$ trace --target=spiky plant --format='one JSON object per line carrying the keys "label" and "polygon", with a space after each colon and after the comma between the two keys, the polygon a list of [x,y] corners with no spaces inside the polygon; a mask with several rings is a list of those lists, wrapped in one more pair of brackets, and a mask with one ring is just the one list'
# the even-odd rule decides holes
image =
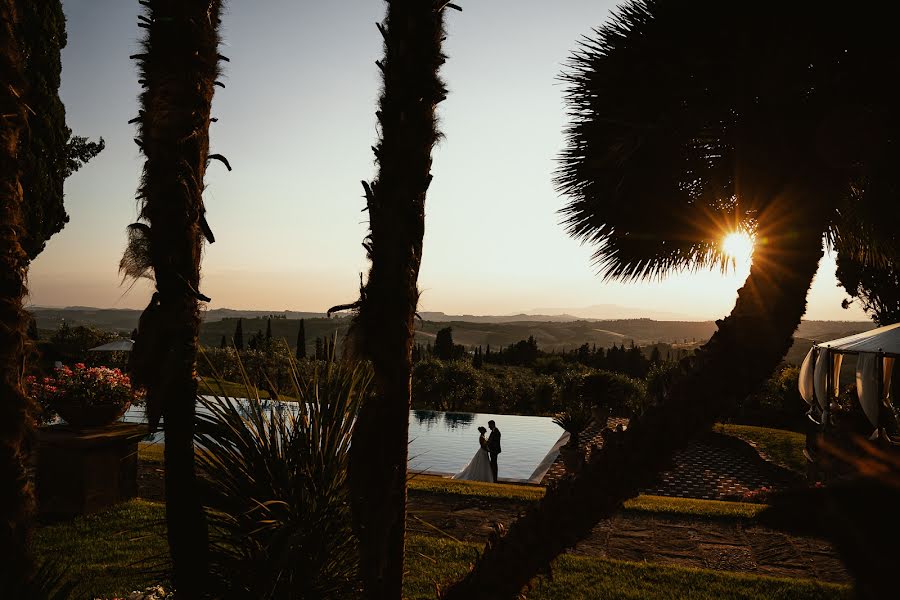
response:
{"label": "spiky plant", "polygon": [[174,584],[180,595],[198,599],[204,592],[207,575],[207,528],[198,494],[194,464],[193,429],[197,384],[194,371],[200,320],[198,302],[210,300],[199,292],[202,240],[214,241],[205,219],[202,195],[208,159],[222,157],[209,154],[209,134],[211,105],[222,58],[218,53],[221,0],[140,0],[145,9],[138,25],[146,30],[141,53],[132,57],[138,64],[141,86],[137,144],[146,158],[139,192],[142,222],[130,226],[130,242],[121,264],[122,273],[130,277],[150,276],[155,282],[156,293],[141,317],[129,368],[134,382],[147,388],[147,408],[152,427],[164,416],[165,446],[166,514]]}
{"label": "spiky plant", "polygon": [[551,560],[589,534],[596,522],[610,515],[668,465],[673,453],[710,426],[728,403],[747,394],[770,374],[791,344],[791,336],[804,313],[806,296],[819,262],[825,233],[842,249],[875,259],[883,249],[891,228],[867,218],[896,205],[896,177],[889,167],[900,157],[897,89],[892,86],[900,65],[885,19],[827,9],[811,2],[780,3],[650,0],[628,3],[576,53],[566,77],[571,120],[558,178],[559,188],[572,199],[564,210],[571,235],[596,245],[595,260],[601,275],[624,280],[646,279],[674,271],[727,264],[716,243],[727,231],[743,227],[756,233],[752,268],[732,311],[706,345],[682,365],[683,374],[668,387],[665,400],[649,408],[624,432],[610,436],[577,477],[563,480],[500,537],[491,540],[469,574],[443,594],[446,599],[515,598],[532,577],[548,569]]}
{"label": "spiky plant", "polygon": [[361,572],[368,598],[401,598],[405,536],[408,419],[411,402],[411,356],[414,317],[418,300],[417,279],[421,262],[426,192],[431,181],[432,149],[439,138],[435,110],[447,92],[437,72],[445,60],[441,48],[444,37],[444,8],[456,7],[443,0],[388,0],[386,19],[378,27],[384,39],[384,59],[377,63],[383,74],[384,86],[377,114],[381,137],[374,150],[379,171],[371,185],[363,181],[371,231],[365,243],[371,265],[366,283],[362,288],[350,335],[357,353],[373,363],[375,396],[362,405],[353,440],[350,466],[354,524],[360,543]]}
{"label": "spiky plant", "polygon": [[31,524],[34,508],[34,492],[27,472],[29,439],[33,426],[33,405],[23,392],[22,381],[27,336],[28,316],[23,307],[25,297],[28,257],[21,244],[23,238],[22,191],[19,180],[18,146],[27,124],[21,57],[16,32],[18,1],[4,0],[0,4],[0,100],[0,579],[12,583],[29,581],[34,567],[30,552]]}
{"label": "spiky plant", "polygon": [[204,487],[204,501],[212,531],[210,556],[214,598],[305,599],[347,599],[360,596],[357,546],[352,531],[347,473],[352,428],[359,404],[368,392],[372,371],[366,364],[337,361],[332,354],[327,362],[318,364],[311,378],[301,379],[292,360],[291,380],[296,403],[275,405],[262,403],[250,383],[245,384],[249,403],[245,408],[224,395],[200,400],[209,413],[199,415],[197,440],[204,449],[197,460]]}

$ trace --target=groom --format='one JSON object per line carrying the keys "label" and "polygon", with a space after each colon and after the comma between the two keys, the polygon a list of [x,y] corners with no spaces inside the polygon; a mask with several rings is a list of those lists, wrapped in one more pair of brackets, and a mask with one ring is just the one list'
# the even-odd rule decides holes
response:
{"label": "groom", "polygon": [[493,483],[497,483],[498,475],[498,464],[497,459],[498,455],[501,451],[501,447],[500,443],[501,437],[501,433],[493,420],[489,420],[488,426],[491,431],[488,440],[488,449],[493,479]]}

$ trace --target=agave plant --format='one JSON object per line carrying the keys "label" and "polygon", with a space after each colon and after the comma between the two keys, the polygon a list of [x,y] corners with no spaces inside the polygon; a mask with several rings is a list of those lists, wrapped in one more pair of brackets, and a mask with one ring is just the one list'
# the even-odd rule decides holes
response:
{"label": "agave plant", "polygon": [[355,598],[360,592],[357,543],[352,531],[347,474],[350,439],[357,411],[370,386],[371,376],[369,365],[335,360],[333,355],[328,361],[317,366],[312,377],[301,380],[296,369],[292,369],[295,403],[261,402],[253,386],[247,385],[248,404],[223,395],[199,399],[206,413],[198,415],[197,442],[204,449],[198,456],[198,471],[203,482],[203,499],[210,525],[210,565],[214,589],[209,590],[216,598],[335,598]]}
{"label": "agave plant", "polygon": [[570,407],[554,416],[553,423],[559,426],[571,435],[568,444],[569,445],[576,448],[579,444],[579,435],[590,425],[592,417],[590,411],[581,405]]}

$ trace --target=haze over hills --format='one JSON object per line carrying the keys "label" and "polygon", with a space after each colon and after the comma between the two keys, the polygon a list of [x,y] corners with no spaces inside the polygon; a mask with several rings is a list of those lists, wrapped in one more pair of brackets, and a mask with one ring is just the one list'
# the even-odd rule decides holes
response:
{"label": "haze over hills", "polygon": [[611,304],[598,304],[580,308],[538,308],[526,311],[526,315],[570,315],[580,319],[603,320],[638,319],[651,319],[661,321],[699,321],[706,320],[699,316],[678,312],[662,311],[639,307],[633,307]]}
{"label": "haze over hills", "polygon": [[[437,331],[448,326],[452,327],[454,342],[470,347],[491,345],[494,349],[533,336],[541,348],[548,350],[572,349],[585,343],[602,347],[625,344],[649,345],[659,342],[689,348],[695,347],[708,339],[716,329],[715,321],[657,320],[646,318],[597,320],[579,319],[572,315],[453,316],[438,312],[422,312],[416,323],[416,342],[426,344],[433,341]],[[233,336],[238,318],[242,319],[245,337],[266,329],[268,317],[275,315],[271,322],[274,337],[286,340],[291,347],[295,345],[301,317],[305,319],[307,345],[311,349],[317,337],[342,336],[350,322],[346,316],[329,319],[322,313],[289,311],[265,311],[215,309],[204,312],[200,338],[205,346],[219,346],[223,337],[228,341]],[[127,333],[136,327],[141,311],[130,309],[102,309],[85,307],[52,308],[30,307],[29,311],[35,316],[39,329],[48,334],[65,322],[71,325],[86,325]],[[786,358],[791,362],[799,362],[813,342],[837,338],[874,328],[869,321],[802,321],[795,334],[795,343]]]}

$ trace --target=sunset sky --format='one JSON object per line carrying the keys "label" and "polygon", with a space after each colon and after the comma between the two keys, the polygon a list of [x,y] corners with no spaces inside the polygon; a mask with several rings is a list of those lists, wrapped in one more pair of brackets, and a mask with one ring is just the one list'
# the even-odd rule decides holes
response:
{"label": "sunset sky", "polygon": [[[207,216],[218,241],[205,250],[202,291],[213,299],[210,308],[325,311],[329,306],[356,300],[360,272],[367,268],[361,241],[367,232],[360,180],[374,177],[371,147],[376,137],[374,110],[381,82],[374,61],[382,56],[381,38],[374,24],[384,16],[380,1],[300,2],[293,0],[231,1],[224,19],[225,88],[216,91],[211,149],[227,156],[235,170],[230,173],[214,161],[207,176]],[[591,250],[566,236],[557,213],[564,203],[551,184],[565,119],[559,73],[578,39],[606,20],[614,2],[574,0],[485,0],[461,3],[465,12],[449,11],[445,51],[450,56],[442,72],[451,94],[439,109],[444,138],[434,153],[433,182],[428,193],[421,309],[457,314],[511,314],[541,307],[577,308],[597,304],[613,304],[698,318],[717,318],[729,312],[749,266],[741,263],[734,273],[703,272],[672,275],[664,281],[638,284],[603,283],[590,266]],[[138,79],[129,55],[137,52],[136,0],[64,0],[68,24],[68,47],[64,50],[62,96],[75,134],[105,138],[108,149],[66,183],[66,206],[72,220],[31,266],[31,303],[46,306],[142,307],[150,297],[147,285],[121,286],[117,268],[125,240],[125,227],[137,217],[135,193],[142,164],[128,120],[137,114]],[[834,257],[825,257],[809,297],[809,319],[866,319],[860,309],[842,310],[839,302],[846,296],[834,279]]]}

